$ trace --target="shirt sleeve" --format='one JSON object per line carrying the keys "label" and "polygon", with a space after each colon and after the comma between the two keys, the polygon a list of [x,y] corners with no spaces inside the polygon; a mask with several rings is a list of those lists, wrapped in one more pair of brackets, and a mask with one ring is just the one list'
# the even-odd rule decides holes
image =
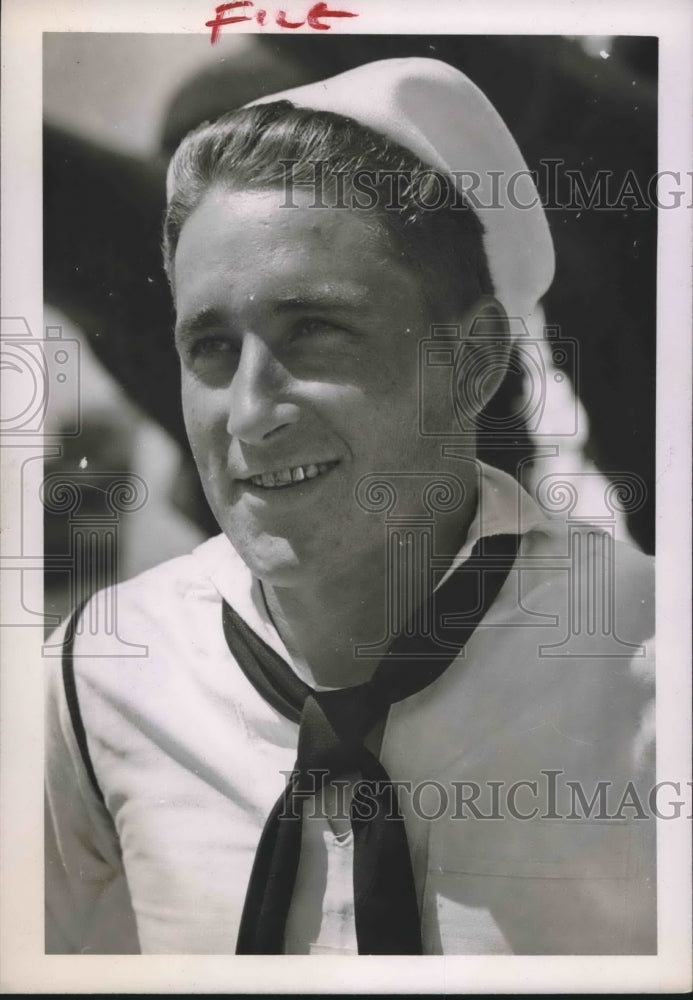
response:
{"label": "shirt sleeve", "polygon": [[[121,856],[117,833],[111,816],[91,780],[76,738],[64,686],[61,659],[46,657],[45,695],[46,759],[45,844],[45,950],[47,954],[130,954],[139,952],[136,925]],[[64,628],[55,637],[64,640]]]}

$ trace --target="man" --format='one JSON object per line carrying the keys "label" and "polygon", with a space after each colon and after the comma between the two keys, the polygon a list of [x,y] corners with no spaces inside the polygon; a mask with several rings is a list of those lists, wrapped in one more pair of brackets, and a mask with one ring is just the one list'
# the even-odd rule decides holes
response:
{"label": "man", "polygon": [[[641,807],[649,789],[647,641],[653,633],[649,560],[603,534],[553,521],[508,477],[474,459],[475,424],[503,378],[509,343],[551,281],[554,260],[548,228],[520,154],[494,108],[464,75],[435,60],[387,60],[260,102],[191,133],[169,168],[164,256],[175,304],[186,428],[207,498],[223,532],[194,552],[117,587],[118,629],[147,656],[114,656],[91,604],[77,613],[66,633],[62,672],[50,679],[48,709],[48,951],[377,954],[466,953],[646,953],[656,950],[652,823]],[[513,176],[515,197],[488,204],[489,183]]]}

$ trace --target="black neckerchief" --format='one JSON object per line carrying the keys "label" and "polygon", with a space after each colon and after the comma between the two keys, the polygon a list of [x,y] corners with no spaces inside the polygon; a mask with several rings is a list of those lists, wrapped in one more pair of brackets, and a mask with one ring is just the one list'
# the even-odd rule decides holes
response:
{"label": "black neckerchief", "polygon": [[[223,601],[223,629],[230,651],[256,689],[281,714],[299,724],[297,758],[294,773],[266,821],[255,856],[237,940],[236,954],[283,954],[284,933],[300,858],[302,825],[302,803],[306,795],[339,776],[357,773],[360,785],[367,783],[370,807],[365,818],[356,793],[349,809],[354,841],[354,909],[359,954],[422,954],[418,907],[405,827],[387,771],[363,743],[375,724],[386,716],[391,704],[411,696],[436,680],[459,654],[497,596],[514,563],[521,537],[509,533],[479,539],[470,556],[428,599],[431,634],[397,635],[369,681],[349,688],[318,692],[299,679],[283,659],[249,628],[237,613]],[[435,624],[444,624],[445,646],[435,635]]]}

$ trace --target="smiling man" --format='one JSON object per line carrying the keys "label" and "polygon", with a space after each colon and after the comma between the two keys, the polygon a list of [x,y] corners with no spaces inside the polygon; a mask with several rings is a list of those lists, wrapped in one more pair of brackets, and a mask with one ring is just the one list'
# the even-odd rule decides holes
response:
{"label": "smiling man", "polygon": [[[503,378],[513,322],[526,318],[552,279],[553,255],[546,221],[516,145],[492,106],[465,76],[439,62],[415,59],[380,62],[229,114],[187,136],[170,166],[163,254],[175,304],[185,423],[206,495],[222,533],[187,555],[118,587],[118,616],[128,640],[148,649],[146,657],[112,657],[105,633],[84,610],[67,627],[62,672],[50,679],[48,709],[48,951],[365,954],[649,952],[656,948],[652,822],[643,812],[649,787],[647,654],[652,630],[650,561],[624,545],[613,550],[599,531],[576,534],[546,516],[511,478],[475,460],[474,424]],[[461,173],[481,187],[498,170],[526,184],[521,198],[484,209],[462,195]],[[442,328],[439,350],[450,376],[447,390],[423,393],[422,345]],[[608,576],[619,636],[594,628],[594,593],[575,581]]]}
{"label": "smiling man", "polygon": [[[212,511],[239,555],[263,585],[273,614],[284,620],[285,635],[305,657],[314,680],[338,686],[353,684],[357,672],[374,666],[354,659],[352,632],[357,621],[361,642],[380,639],[386,586],[382,520],[367,517],[354,498],[358,482],[375,471],[385,474],[409,470],[433,472],[441,466],[440,441],[418,434],[419,346],[430,330],[431,308],[395,238],[371,213],[311,208],[313,195],[305,193],[288,209],[281,190],[237,190],[214,184],[183,226],[170,269],[175,278],[177,317],[176,336],[182,364],[183,400],[189,437]],[[456,553],[464,540],[474,507],[475,484],[470,478],[467,503],[436,525],[441,550]],[[426,512],[419,483],[418,490],[399,498],[401,509],[414,518]],[[449,395],[437,399],[438,423],[453,429],[454,415]],[[484,310],[500,309],[487,299]]]}
{"label": "smiling man", "polygon": [[433,446],[417,433],[418,343],[426,336],[430,321],[422,290],[391,237],[367,214],[331,208],[318,212],[310,207],[311,195],[300,197],[298,207],[284,208],[282,191],[241,191],[213,187],[183,226],[175,256],[177,339],[183,370],[183,398],[189,438],[214,514],[241,556],[259,578],[275,585],[311,587],[311,603],[341,563],[350,579],[373,576],[373,550],[382,544],[382,526],[370,524],[353,500],[358,479],[374,470],[428,469],[437,456]]}

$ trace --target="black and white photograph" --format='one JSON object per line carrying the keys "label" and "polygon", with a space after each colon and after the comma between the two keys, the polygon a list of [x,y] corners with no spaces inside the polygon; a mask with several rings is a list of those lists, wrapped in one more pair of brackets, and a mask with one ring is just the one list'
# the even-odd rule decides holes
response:
{"label": "black and white photograph", "polygon": [[[6,992],[258,992],[680,992],[690,988],[690,279],[693,160],[683,121],[691,105],[691,17],[671,1],[658,14],[618,4],[557,4],[554,19],[503,4],[444,4],[435,12],[389,2],[274,4],[248,0],[226,4],[114,5],[12,5],[4,43],[2,376],[4,733],[5,913]],[[19,101],[21,79],[33,79],[31,98]]]}

